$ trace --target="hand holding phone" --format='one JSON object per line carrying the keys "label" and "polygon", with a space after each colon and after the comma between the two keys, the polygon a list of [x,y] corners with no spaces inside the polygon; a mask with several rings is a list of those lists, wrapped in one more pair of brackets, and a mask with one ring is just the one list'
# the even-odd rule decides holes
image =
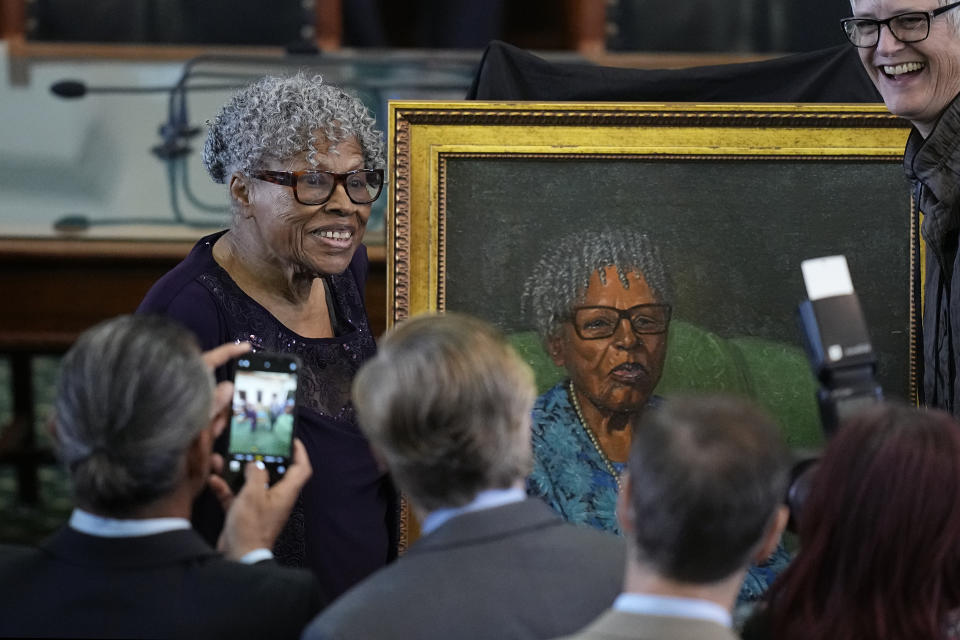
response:
{"label": "hand holding phone", "polygon": [[221,478],[214,477],[210,485],[220,502],[226,514],[226,521],[218,542],[218,548],[226,557],[237,560],[252,550],[261,548],[270,549],[285,524],[303,486],[312,474],[312,469],[304,446],[298,439],[294,439],[292,461],[285,476],[272,486],[267,486],[268,473],[254,462],[246,462],[244,469],[246,480],[241,490],[235,495]]}
{"label": "hand holding phone", "polygon": [[284,475],[291,461],[293,436],[296,423],[296,399],[300,362],[294,355],[260,352],[245,354],[237,359],[224,475],[235,491],[243,482],[245,464],[251,462],[261,463],[266,470],[271,484]]}

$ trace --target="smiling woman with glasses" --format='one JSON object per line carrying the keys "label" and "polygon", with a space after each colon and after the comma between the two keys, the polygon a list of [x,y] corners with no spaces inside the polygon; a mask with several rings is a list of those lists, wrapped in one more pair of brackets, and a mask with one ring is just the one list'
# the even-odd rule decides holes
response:
{"label": "smiling woman with glasses", "polygon": [[[312,567],[327,595],[333,598],[387,562],[395,554],[395,495],[357,426],[349,391],[354,374],[375,349],[363,301],[368,262],[363,238],[372,203],[382,194],[385,162],[382,136],[365,106],[359,100],[316,76],[300,74],[289,77],[266,77],[237,93],[222,109],[210,127],[202,161],[215,182],[225,184],[233,215],[231,228],[201,239],[187,258],[150,290],[139,311],[164,314],[180,320],[197,334],[204,349],[238,340],[251,342],[256,350],[296,354],[302,362],[294,432],[304,443],[315,470],[273,552],[282,564]],[[216,541],[218,505],[202,502],[197,505],[195,524]]]}
{"label": "smiling woman with glasses", "polygon": [[921,236],[925,246],[925,265],[916,274],[925,273],[923,292],[922,342],[916,350],[922,362],[918,369],[918,393],[921,403],[960,415],[960,276],[960,254],[957,250],[960,235],[960,122],[960,2],[943,0],[852,0],[853,16],[842,21],[843,31],[858,53],[865,70],[880,93],[889,111],[910,121],[914,128],[906,145],[903,164],[917,209],[923,214]]}

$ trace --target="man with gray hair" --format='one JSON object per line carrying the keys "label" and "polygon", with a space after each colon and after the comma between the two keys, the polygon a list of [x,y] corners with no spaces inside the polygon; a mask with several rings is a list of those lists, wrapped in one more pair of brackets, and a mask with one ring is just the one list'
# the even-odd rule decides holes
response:
{"label": "man with gray hair", "polygon": [[628,545],[624,590],[610,610],[581,632],[569,638],[578,640],[623,639],[661,639],[736,640],[730,616],[748,566],[769,556],[779,540],[787,519],[787,509],[782,503],[789,475],[789,453],[775,424],[745,400],[721,397],[675,398],[656,411],[646,412],[635,426],[628,468],[616,510]]}
{"label": "man with gray hair", "polygon": [[382,341],[378,354],[361,369],[352,386],[360,426],[420,518],[423,536],[403,556],[346,593],[312,623],[303,634],[307,640],[339,638],[390,639],[446,638],[473,639],[546,638],[578,629],[610,605],[619,589],[625,554],[622,541],[611,535],[565,523],[540,500],[525,498],[524,479],[531,466],[530,413],[535,393],[532,373],[499,332],[486,323],[462,314],[424,315],[403,322]]}
{"label": "man with gray hair", "polygon": [[[302,444],[295,442],[294,461],[281,481],[268,489],[266,469],[249,464],[243,489],[234,497],[223,479],[211,477],[213,441],[226,424],[232,383],[214,384],[212,369],[249,350],[249,344],[226,345],[202,355],[192,334],[172,320],[152,316],[124,316],[103,323],[84,333],[64,357],[55,405],[55,438],[58,454],[70,474],[76,506],[68,524],[37,549],[0,547],[0,637],[226,637],[233,638],[296,637],[322,603],[311,574],[272,565],[269,551],[311,469]],[[227,521],[219,545],[222,555],[210,547],[190,527],[188,520],[194,498],[209,482],[227,510]]]}

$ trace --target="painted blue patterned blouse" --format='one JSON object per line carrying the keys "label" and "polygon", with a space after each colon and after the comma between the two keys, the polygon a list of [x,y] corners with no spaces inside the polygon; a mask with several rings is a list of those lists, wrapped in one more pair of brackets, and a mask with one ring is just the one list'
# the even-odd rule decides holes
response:
{"label": "painted blue patterned blouse", "polygon": [[[621,534],[615,515],[617,488],[616,480],[609,473],[603,459],[582,427],[567,394],[568,382],[564,380],[540,396],[534,405],[532,419],[534,468],[527,482],[527,494],[541,498],[567,521]],[[750,568],[740,591],[738,604],[751,603],[759,600],[773,580],[788,564],[790,557],[781,544],[766,563]],[[623,471],[625,464],[612,462],[618,473]],[[663,401],[655,396],[647,406],[655,406]]]}

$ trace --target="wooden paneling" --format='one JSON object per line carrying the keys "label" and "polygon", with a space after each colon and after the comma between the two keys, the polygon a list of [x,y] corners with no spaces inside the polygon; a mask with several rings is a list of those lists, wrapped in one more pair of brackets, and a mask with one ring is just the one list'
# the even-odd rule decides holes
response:
{"label": "wooden paneling", "polygon": [[25,32],[25,9],[23,0],[0,0],[0,38],[4,38],[23,37]]}
{"label": "wooden paneling", "polygon": [[[83,331],[101,321],[117,315],[133,312],[153,283],[185,257],[193,242],[151,242],[0,239],[0,353],[9,356],[12,367],[10,383],[13,400],[13,419],[0,429],[0,464],[12,464],[16,467],[19,499],[26,504],[36,504],[39,498],[37,466],[54,461],[51,452],[36,447],[31,361],[33,354],[64,352]],[[381,335],[386,325],[386,265],[382,246],[369,249],[371,263],[366,292],[366,303],[374,335]]]}
{"label": "wooden paneling", "polygon": [[[83,331],[99,321],[121,314],[133,312],[151,285],[185,256],[193,244],[188,242],[157,242],[29,240],[0,240],[0,299],[5,312],[0,315],[0,350],[51,351],[64,350]],[[383,248],[370,248],[371,264],[366,299],[372,329],[377,336],[385,330],[386,272]]]}

